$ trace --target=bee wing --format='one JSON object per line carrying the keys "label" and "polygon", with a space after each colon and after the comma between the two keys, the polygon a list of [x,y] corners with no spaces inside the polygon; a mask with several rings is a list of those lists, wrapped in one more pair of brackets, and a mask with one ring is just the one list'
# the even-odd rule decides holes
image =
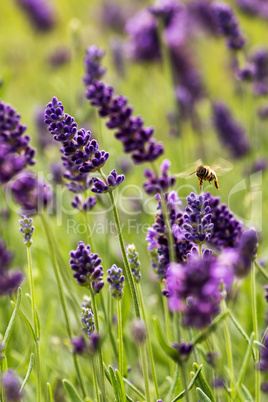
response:
{"label": "bee wing", "polygon": [[225,158],[218,157],[211,167],[217,174],[218,176],[223,175],[227,173],[233,169],[233,165],[230,161],[223,159]]}
{"label": "bee wing", "polygon": [[189,179],[191,176],[191,174],[195,173],[196,170],[198,166],[202,165],[202,161],[203,160],[199,159],[198,160],[193,163],[195,164],[192,164],[184,171],[175,175],[176,177]]}

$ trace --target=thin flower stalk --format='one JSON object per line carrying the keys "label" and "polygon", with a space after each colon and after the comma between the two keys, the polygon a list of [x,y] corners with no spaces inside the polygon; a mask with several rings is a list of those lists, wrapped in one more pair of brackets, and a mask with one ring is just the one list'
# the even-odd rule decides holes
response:
{"label": "thin flower stalk", "polygon": [[38,329],[38,328],[35,299],[34,284],[32,270],[32,263],[30,246],[27,246],[27,252],[28,264],[29,274],[30,288],[31,298],[32,316],[36,341],[36,365],[37,387],[37,398],[38,402],[41,401],[41,396],[42,392],[41,385],[41,361],[40,354],[39,339],[40,335]]}
{"label": "thin flower stalk", "polygon": [[[256,287],[256,271],[255,264],[252,264],[251,271],[251,298],[252,308],[253,326],[253,330],[255,334],[254,338],[257,342],[258,340],[258,329],[257,312],[257,308]],[[255,401],[258,402],[260,401],[260,371],[257,369],[255,369]],[[259,353],[256,349],[255,356],[255,361],[258,361],[259,355]]]}
{"label": "thin flower stalk", "polygon": [[123,376],[124,372],[124,356],[123,352],[124,348],[123,343],[123,328],[122,317],[121,300],[119,300],[117,301],[118,319],[118,344],[119,364],[119,370],[122,376]]}
{"label": "thin flower stalk", "polygon": [[[52,237],[52,232],[50,228],[47,220],[44,213],[39,215],[40,216],[47,240],[50,251],[52,265],[57,284],[60,301],[64,316],[67,333],[71,342],[73,336],[72,335],[72,330],[68,313],[67,306],[64,293],[60,275],[57,259],[54,240]],[[79,363],[77,357],[77,355],[73,353],[72,355],[75,368],[77,376],[81,389],[83,395],[85,398],[86,394],[85,386]]]}
{"label": "thin flower stalk", "polygon": [[[104,373],[103,358],[101,346],[99,346],[98,351],[99,368],[100,372],[100,383],[102,398],[104,402],[107,401],[106,395],[105,380]],[[95,294],[91,286],[90,285],[90,290],[92,305],[93,312],[95,323],[96,332],[99,333],[99,327],[98,314],[96,302],[95,298]]]}

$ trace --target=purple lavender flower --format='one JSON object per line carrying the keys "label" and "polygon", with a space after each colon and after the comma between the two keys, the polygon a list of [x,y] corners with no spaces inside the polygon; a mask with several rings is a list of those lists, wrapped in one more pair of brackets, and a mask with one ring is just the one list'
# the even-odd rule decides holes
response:
{"label": "purple lavender flower", "polygon": [[0,238],[0,296],[9,295],[16,291],[20,285],[23,279],[23,275],[20,271],[10,270],[9,269],[13,257],[12,253],[7,250],[4,242]]}
{"label": "purple lavender flower", "polygon": [[109,28],[120,33],[123,33],[125,24],[126,23],[127,15],[130,14],[131,16],[132,8],[132,4],[128,3],[119,3],[115,1],[106,0],[100,5],[102,6],[101,13],[101,21],[104,29]]}
{"label": "purple lavender flower", "polygon": [[247,63],[245,66],[237,71],[236,76],[237,79],[246,82],[252,82],[256,74],[256,69],[254,64],[252,63]]}
{"label": "purple lavender flower", "polygon": [[76,194],[74,197],[73,202],[72,200],[71,205],[72,207],[81,211],[87,211],[87,212],[93,209],[93,208],[96,204],[96,202],[97,202],[95,197],[87,197],[85,201],[83,201],[82,197],[80,194]]}
{"label": "purple lavender flower", "polygon": [[171,165],[170,161],[166,158],[162,163],[160,167],[160,169],[161,173],[158,175],[154,173],[154,172],[148,169],[147,168],[144,172],[144,176],[148,179],[148,181],[143,183],[143,186],[147,194],[155,194],[159,192],[161,193],[166,191],[170,189],[175,184],[176,180],[175,176],[171,175],[168,175],[168,171]]}
{"label": "purple lavender flower", "polygon": [[95,294],[99,293],[104,286],[103,277],[103,267],[99,264],[101,264],[101,258],[96,253],[91,253],[91,249],[89,245],[85,245],[82,241],[79,241],[77,249],[70,252],[71,259],[70,260],[70,265],[71,269],[75,272],[73,276],[77,281],[79,285],[88,287],[92,287]]}
{"label": "purple lavender flower", "polygon": [[263,347],[260,352],[260,360],[258,366],[259,371],[268,372],[268,337],[267,335],[264,341]]}
{"label": "purple lavender flower", "polygon": [[20,392],[21,383],[20,381],[13,370],[8,370],[7,372],[2,375],[2,383],[5,393],[6,398],[8,402],[14,402],[21,401],[23,396],[21,390]]}
{"label": "purple lavender flower", "polygon": [[111,268],[107,271],[108,275],[107,281],[110,285],[109,289],[111,293],[112,296],[118,300],[122,299],[123,294],[123,290],[125,279],[124,275],[122,273],[122,269],[117,267],[114,263]]}
{"label": "purple lavender flower", "polygon": [[17,0],[18,3],[25,12],[29,19],[33,27],[36,31],[45,32],[49,31],[54,28],[56,20],[55,17],[55,11],[53,7],[52,8],[52,3],[48,0]]}
{"label": "purple lavender flower", "polygon": [[130,19],[128,20],[125,28],[126,32],[129,36],[129,53],[132,58],[138,61],[152,61],[156,60],[160,58],[160,43],[157,30],[157,25],[154,18],[148,10],[141,10]]}
{"label": "purple lavender flower", "polygon": [[109,186],[110,189],[114,189],[124,181],[125,177],[124,175],[118,175],[115,169],[112,171],[111,171],[107,178],[107,182]]}
{"label": "purple lavender flower", "polygon": [[260,96],[267,95],[268,91],[268,50],[265,48],[259,48],[251,55],[250,60],[253,64],[255,68],[255,73],[254,77],[253,90],[255,95]]}
{"label": "purple lavender flower", "polygon": [[237,260],[234,266],[235,275],[240,278],[247,276],[250,271],[252,263],[256,257],[257,252],[258,248],[258,239],[256,231],[253,229],[243,232],[237,250],[238,255]]}
{"label": "purple lavender flower", "polygon": [[[78,193],[86,191],[92,184],[93,180],[88,177],[89,174],[98,170],[103,166],[109,157],[109,153],[98,149],[99,145],[95,139],[91,139],[91,133],[83,128],[77,131],[77,125],[73,117],[65,113],[63,104],[54,97],[50,103],[47,106],[45,113],[45,122],[48,126],[48,130],[54,135],[54,139],[61,142],[63,146],[61,149],[62,155],[63,165],[66,170],[64,174],[65,178],[70,181],[67,185],[68,189],[73,192]],[[78,198],[72,202],[78,207]],[[93,203],[89,200],[87,207],[92,207]]]}
{"label": "purple lavender flower", "polygon": [[255,17],[257,16],[264,19],[268,19],[268,6],[266,1],[264,0],[236,0],[236,2],[241,11],[242,11],[247,15],[251,17]]}
{"label": "purple lavender flower", "polygon": [[164,151],[162,143],[157,143],[152,137],[154,131],[152,127],[145,128],[141,117],[132,117],[133,109],[127,105],[127,99],[122,96],[115,96],[113,88],[102,82],[95,81],[93,84],[88,86],[87,89],[86,98],[90,100],[91,104],[99,109],[99,115],[102,117],[110,117],[106,124],[109,129],[115,129],[119,130],[115,133],[115,137],[123,143],[124,152],[132,154],[133,161],[137,164],[147,162],[152,162],[162,155]]}
{"label": "purple lavender flower", "polygon": [[227,106],[222,103],[217,102],[213,106],[213,123],[216,130],[223,145],[228,148],[231,154],[235,158],[239,158],[244,156],[248,153],[249,149],[249,143],[244,130],[233,118]]}
{"label": "purple lavender flower", "polygon": [[0,183],[5,183],[11,180],[15,175],[21,171],[28,165],[32,165],[35,163],[33,159],[35,152],[29,145],[30,137],[23,134],[26,130],[26,126],[20,123],[20,116],[12,106],[0,101]]}
{"label": "purple lavender flower", "polygon": [[167,27],[170,25],[176,14],[178,12],[181,10],[182,6],[177,0],[157,0],[154,5],[153,7],[149,7],[149,11],[154,15],[159,18],[161,18],[163,22],[165,27]]}
{"label": "purple lavender flower", "polygon": [[209,33],[213,34],[215,36],[218,32],[217,20],[215,17],[215,13],[213,12],[213,8],[211,3],[210,0],[194,0],[188,3],[188,9],[191,17],[193,20],[192,24],[196,23],[201,28]]}
{"label": "purple lavender flower", "polygon": [[[159,213],[155,216],[155,222],[152,226],[148,228],[146,239],[148,243],[148,251],[157,250],[157,264],[155,257],[152,265],[159,279],[166,278],[166,272],[170,262],[169,245],[166,225],[161,205],[163,201],[159,195],[157,195]],[[180,263],[187,260],[187,255],[190,251],[192,247],[192,243],[186,239],[182,227],[184,222],[184,218],[180,208],[181,202],[178,197],[176,192],[174,190],[169,193],[165,194],[165,200],[172,230],[176,261]]]}
{"label": "purple lavender flower", "polygon": [[196,244],[202,244],[205,242],[210,240],[212,233],[214,225],[211,221],[212,216],[211,211],[209,204],[204,195],[196,195],[192,192],[187,198],[187,206],[185,210],[184,220],[185,222],[182,226],[185,231],[186,231],[185,236],[186,239]]}
{"label": "purple lavender flower", "polygon": [[238,21],[231,7],[227,4],[223,2],[220,1],[213,3],[212,7],[216,17],[219,29],[223,36],[227,37],[227,43],[228,47],[234,50],[239,50],[243,47],[245,43],[245,39],[240,30],[239,27]]}
{"label": "purple lavender flower", "polygon": [[68,64],[71,60],[71,49],[65,46],[58,46],[50,53],[47,59],[48,64],[50,65],[52,69],[55,69],[64,65]]}
{"label": "purple lavender flower", "polygon": [[220,197],[213,197],[210,193],[206,193],[205,196],[206,200],[209,202],[211,217],[211,221],[213,224],[213,233],[208,243],[218,249],[231,248],[236,248],[240,240],[242,232],[242,223],[235,218],[233,214],[228,208],[226,204],[220,204]]}
{"label": "purple lavender flower", "polygon": [[139,257],[139,253],[138,253],[134,244],[130,244],[127,248],[127,254],[131,271],[134,278],[136,282],[139,282],[141,278],[141,274]]}
{"label": "purple lavender flower", "polygon": [[32,243],[32,234],[34,230],[34,226],[32,224],[33,220],[32,219],[27,217],[28,216],[24,216],[20,221],[19,219],[20,227],[21,225],[20,231],[24,237],[24,244],[28,247],[30,247]]}
{"label": "purple lavender flower", "polygon": [[71,341],[73,349],[73,353],[78,354],[80,355],[84,353],[86,348],[86,344],[84,339],[81,335],[81,337],[72,338]]}
{"label": "purple lavender flower", "polygon": [[81,318],[82,327],[82,331],[88,335],[89,336],[91,336],[95,330],[94,317],[92,312],[91,309],[82,307]]}
{"label": "purple lavender flower", "polygon": [[265,299],[268,304],[268,285],[265,285],[264,287],[265,293],[266,291],[265,295]]}
{"label": "purple lavender flower", "polygon": [[40,179],[32,172],[26,172],[20,174],[12,184],[11,188],[15,201],[19,204],[21,208],[22,214],[27,216],[36,214],[41,212],[43,208],[47,207],[52,198],[52,192],[50,186]]}
{"label": "purple lavender flower", "polygon": [[0,277],[0,296],[7,295],[9,295],[17,291],[17,290],[21,283],[23,279],[23,274],[19,271],[12,270],[10,271],[4,272]]}
{"label": "purple lavender flower", "polygon": [[180,362],[181,363],[186,361],[190,355],[193,350],[193,344],[191,343],[186,344],[186,342],[182,340],[180,343],[181,344],[173,343],[172,342],[172,346],[177,350],[178,354],[178,359]]}
{"label": "purple lavender flower", "polygon": [[183,314],[183,322],[185,326],[193,326],[199,328],[207,326],[219,311],[219,303],[221,299],[220,285],[223,282],[229,285],[232,279],[232,272],[230,266],[223,259],[221,260],[211,255],[204,255],[202,259],[198,257],[192,258],[185,264],[171,264],[167,272],[166,285],[167,289],[165,293],[168,298],[169,309],[172,311],[181,311]]}
{"label": "purple lavender flower", "polygon": [[146,329],[144,323],[141,319],[134,319],[132,325],[132,336],[135,342],[136,342],[139,344],[143,344],[146,340]]}
{"label": "purple lavender flower", "polygon": [[113,190],[124,181],[125,177],[124,175],[118,175],[115,169],[107,176],[107,183],[102,180],[98,178],[93,178],[93,186],[91,189],[92,192],[99,194],[105,193]]}
{"label": "purple lavender flower", "polygon": [[89,47],[88,47],[86,51],[86,54],[84,60],[85,71],[86,71],[84,76],[83,81],[86,86],[90,85],[96,80],[100,80],[105,73],[106,69],[101,66],[101,60],[104,55],[104,51],[100,49],[97,46],[93,45]]}

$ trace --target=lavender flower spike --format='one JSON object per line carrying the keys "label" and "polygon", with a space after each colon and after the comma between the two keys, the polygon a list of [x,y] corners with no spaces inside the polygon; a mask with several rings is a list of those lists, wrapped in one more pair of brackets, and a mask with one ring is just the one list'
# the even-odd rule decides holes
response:
{"label": "lavender flower spike", "polygon": [[91,286],[95,294],[99,293],[104,286],[103,277],[103,268],[100,264],[102,259],[97,254],[91,253],[91,249],[89,245],[85,245],[82,241],[80,241],[76,250],[70,252],[71,259],[70,260],[70,265],[71,269],[75,272],[73,276],[77,281],[79,285],[88,287]]}
{"label": "lavender flower spike", "polygon": [[218,24],[219,30],[227,39],[227,43],[228,47],[234,50],[238,50],[242,48],[245,44],[245,40],[239,28],[238,21],[231,7],[227,4],[223,2],[220,1],[213,3],[212,7]]}
{"label": "lavender flower spike", "polygon": [[32,234],[34,230],[34,226],[32,224],[33,220],[31,218],[27,218],[25,215],[19,222],[21,227],[20,230],[24,237],[24,244],[28,247],[30,247],[32,243]]}
{"label": "lavender flower spike", "polygon": [[56,21],[55,18],[55,11],[50,0],[17,0],[18,3],[25,12],[33,26],[36,31],[45,32],[50,31],[54,26]]}
{"label": "lavender flower spike", "polygon": [[122,299],[123,294],[123,290],[125,279],[125,278],[122,274],[122,269],[117,267],[114,263],[113,266],[107,271],[108,275],[107,281],[110,285],[109,290],[110,288],[111,295],[118,300]]}
{"label": "lavender flower spike", "polygon": [[131,271],[136,282],[139,282],[141,278],[141,273],[139,257],[139,253],[138,253],[134,244],[130,244],[127,248],[127,254],[130,266]]}
{"label": "lavender flower spike", "polygon": [[106,69],[102,67],[101,67],[100,63],[102,58],[104,55],[104,51],[98,48],[98,47],[94,45],[87,48],[86,53],[84,60],[85,69],[86,71],[84,76],[83,81],[85,85],[89,85],[91,84],[96,80],[98,80],[102,78],[102,77],[105,73]]}
{"label": "lavender flower spike", "polygon": [[168,171],[171,165],[170,161],[166,158],[162,163],[160,167],[161,174],[157,175],[152,171],[148,169],[147,168],[144,172],[144,176],[148,179],[148,181],[143,183],[143,186],[147,194],[153,194],[165,192],[171,188],[175,184],[176,180],[175,176],[171,175],[168,175]]}
{"label": "lavender flower spike", "polygon": [[207,241],[211,238],[212,232],[214,226],[211,222],[212,215],[211,214],[211,209],[208,202],[203,195],[196,196],[193,192],[187,198],[187,206],[185,210],[186,212],[184,216],[185,222],[183,225],[183,229],[186,231],[185,236],[186,239],[197,244],[202,244]]}
{"label": "lavender flower spike", "polygon": [[9,370],[4,374],[2,376],[2,384],[5,391],[5,394],[7,401],[14,402],[16,402],[21,401],[23,396],[21,391],[20,390],[21,384],[18,378],[13,370]]}
{"label": "lavender flower spike", "polygon": [[115,169],[108,175],[107,180],[107,184],[102,180],[98,178],[93,178],[93,186],[91,189],[92,193],[102,194],[113,190],[124,181],[125,177],[124,175],[118,175]]}
{"label": "lavender flower spike", "polygon": [[95,330],[94,317],[92,312],[91,309],[82,307],[81,318],[82,327],[82,331],[86,333],[89,336],[91,336]]}

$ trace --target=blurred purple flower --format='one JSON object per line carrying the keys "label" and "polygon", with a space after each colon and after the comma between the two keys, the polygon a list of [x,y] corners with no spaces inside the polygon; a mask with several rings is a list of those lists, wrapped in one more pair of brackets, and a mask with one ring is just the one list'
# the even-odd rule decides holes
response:
{"label": "blurred purple flower", "polygon": [[14,402],[21,401],[23,396],[21,390],[20,392],[21,383],[20,381],[13,370],[8,370],[6,373],[2,374],[2,385],[4,389],[5,393],[5,396],[8,402]]}
{"label": "blurred purple flower", "polygon": [[11,189],[15,200],[17,204],[21,207],[22,214],[27,216],[36,214],[41,212],[45,208],[47,207],[52,198],[52,191],[49,185],[45,183],[42,179],[38,178],[34,173],[30,172],[21,173],[13,182]]}
{"label": "blurred purple flower", "polygon": [[246,136],[245,131],[233,118],[230,111],[225,104],[219,102],[213,104],[213,123],[219,137],[221,141],[223,146],[227,147],[234,158],[239,158],[244,156],[248,153],[249,149],[249,145],[248,140]]}
{"label": "blurred purple flower", "polygon": [[52,67],[51,68],[55,69],[64,65],[68,64],[71,60],[71,49],[65,46],[58,46],[48,55],[47,60],[48,64]]}
{"label": "blurred purple flower", "polygon": [[96,80],[100,80],[103,76],[105,73],[106,69],[101,66],[101,60],[104,55],[104,51],[94,45],[91,46],[86,49],[86,54],[84,58],[85,74],[83,80],[83,81],[86,86],[90,85]]}
{"label": "blurred purple flower", "polygon": [[268,50],[265,48],[259,48],[252,54],[250,58],[250,62],[254,65],[255,71],[253,85],[253,90],[255,95],[260,96],[267,95],[268,91]]}
{"label": "blurred purple flower", "polygon": [[219,260],[218,258],[208,254],[204,255],[202,259],[198,256],[189,260],[187,264],[170,264],[167,272],[166,287],[166,294],[168,298],[169,309],[172,311],[181,311],[183,315],[183,322],[185,326],[193,326],[199,328],[205,327],[211,322],[213,318],[219,311],[219,305],[221,298],[220,286],[222,283],[230,284],[230,278],[233,278],[231,267],[223,261]]}
{"label": "blurred purple flower", "polygon": [[86,344],[84,339],[81,335],[81,337],[72,338],[71,341],[73,348],[73,353],[78,354],[82,354],[84,353],[86,348]]}
{"label": "blurred purple flower", "polygon": [[125,29],[129,36],[128,51],[130,56],[134,59],[138,61],[152,61],[156,60],[160,58],[160,43],[158,35],[157,26],[154,18],[148,10],[141,10],[130,19],[127,21]]}
{"label": "blurred purple flower", "polygon": [[227,43],[228,47],[234,50],[238,50],[242,49],[245,43],[245,39],[240,30],[238,21],[236,16],[234,12],[231,7],[227,4],[220,1],[218,1],[213,3],[212,7],[216,17],[219,29],[222,35],[227,38]]}
{"label": "blurred purple flower", "polygon": [[17,0],[18,3],[28,17],[33,27],[36,31],[45,32],[52,30],[54,28],[56,21],[55,14],[55,10],[50,0]]}
{"label": "blurred purple flower", "polygon": [[253,229],[244,231],[241,237],[237,250],[238,256],[237,261],[234,265],[235,275],[240,278],[247,276],[250,271],[252,263],[256,257],[257,252],[258,248],[258,237],[256,231]]}

